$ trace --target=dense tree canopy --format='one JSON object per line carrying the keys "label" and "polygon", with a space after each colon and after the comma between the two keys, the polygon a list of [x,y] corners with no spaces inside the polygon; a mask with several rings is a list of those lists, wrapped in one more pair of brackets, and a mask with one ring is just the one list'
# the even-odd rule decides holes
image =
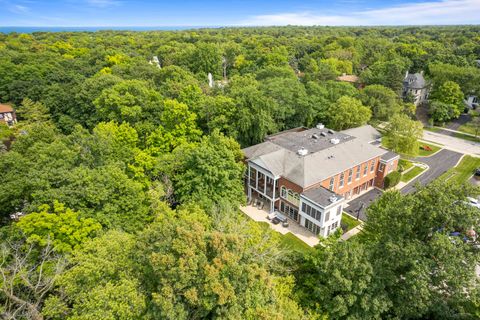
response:
{"label": "dense tree canopy", "polygon": [[[244,165],[240,148],[262,142],[269,133],[322,123],[336,131],[386,120],[384,145],[400,153],[416,154],[423,126],[414,119],[415,107],[400,100],[404,73],[423,71],[432,91],[431,116],[438,123],[458,116],[464,95],[480,94],[479,26],[445,27],[332,28],[328,27],[228,28],[194,30],[137,32],[119,31],[17,34],[0,34],[0,102],[14,105],[19,121],[12,129],[0,123],[0,317],[8,319],[347,319],[471,319],[480,317],[479,280],[472,275],[479,256],[471,242],[472,229],[478,230],[478,210],[464,204],[467,196],[476,194],[469,187],[437,183],[408,196],[389,191],[369,208],[363,234],[344,242],[333,236],[314,249],[293,250],[290,241],[260,224],[246,219],[237,209],[245,200],[243,187]],[[343,73],[360,77],[357,83],[342,82],[336,78]]]}

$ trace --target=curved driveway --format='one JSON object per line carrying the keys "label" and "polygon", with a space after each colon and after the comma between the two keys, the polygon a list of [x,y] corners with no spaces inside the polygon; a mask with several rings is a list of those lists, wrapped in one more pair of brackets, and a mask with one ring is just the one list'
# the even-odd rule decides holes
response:
{"label": "curved driveway", "polygon": [[413,180],[407,185],[401,189],[401,193],[406,194],[415,191],[415,185],[418,183],[425,185],[437,178],[445,172],[456,165],[463,155],[463,154],[454,151],[443,149],[442,150],[429,157],[418,157],[413,160],[424,163],[428,165],[429,169],[421,175]]}

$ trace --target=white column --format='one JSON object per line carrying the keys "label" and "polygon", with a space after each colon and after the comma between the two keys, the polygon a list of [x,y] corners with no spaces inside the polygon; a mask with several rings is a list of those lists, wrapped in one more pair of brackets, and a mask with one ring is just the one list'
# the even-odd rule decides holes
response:
{"label": "white column", "polygon": [[274,212],[275,208],[274,206],[275,200],[275,195],[276,185],[276,181],[277,180],[273,179],[273,187],[272,196],[273,194],[272,199],[273,199],[271,203],[271,208],[270,212]]}

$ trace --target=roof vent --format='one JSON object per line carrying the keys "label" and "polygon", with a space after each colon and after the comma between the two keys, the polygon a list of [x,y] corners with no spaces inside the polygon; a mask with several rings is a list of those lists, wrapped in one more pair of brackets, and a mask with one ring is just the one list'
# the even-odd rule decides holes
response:
{"label": "roof vent", "polygon": [[327,134],[324,130],[322,133],[321,131],[321,135],[325,137],[327,136]]}
{"label": "roof vent", "polygon": [[331,143],[335,145],[340,143],[340,140],[337,138],[332,138],[330,141]]}
{"label": "roof vent", "polygon": [[304,156],[308,154],[308,150],[302,147],[302,148],[297,151],[297,154],[301,156]]}
{"label": "roof vent", "polygon": [[338,199],[335,195],[333,195],[329,197],[329,201],[332,203],[336,202]]}
{"label": "roof vent", "polygon": [[317,129],[324,129],[325,126],[321,123],[318,123],[316,126]]}
{"label": "roof vent", "polygon": [[330,130],[329,128],[328,133],[332,134],[336,133],[331,129]]}
{"label": "roof vent", "polygon": [[319,139],[319,138],[318,134],[314,133],[311,137],[314,139]]}

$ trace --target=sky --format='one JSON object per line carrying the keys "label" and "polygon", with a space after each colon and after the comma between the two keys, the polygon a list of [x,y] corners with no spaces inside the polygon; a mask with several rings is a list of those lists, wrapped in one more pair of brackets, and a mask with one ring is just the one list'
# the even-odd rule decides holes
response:
{"label": "sky", "polygon": [[156,1],[138,0],[53,0],[49,1],[27,0],[0,0],[0,26],[43,26],[47,27],[58,26],[72,27],[133,26],[144,27],[159,26],[259,26],[282,25],[328,25],[332,26],[353,25],[436,25],[459,24],[480,24],[480,0],[337,0],[239,0],[225,1],[205,0],[201,1],[183,0]]}

